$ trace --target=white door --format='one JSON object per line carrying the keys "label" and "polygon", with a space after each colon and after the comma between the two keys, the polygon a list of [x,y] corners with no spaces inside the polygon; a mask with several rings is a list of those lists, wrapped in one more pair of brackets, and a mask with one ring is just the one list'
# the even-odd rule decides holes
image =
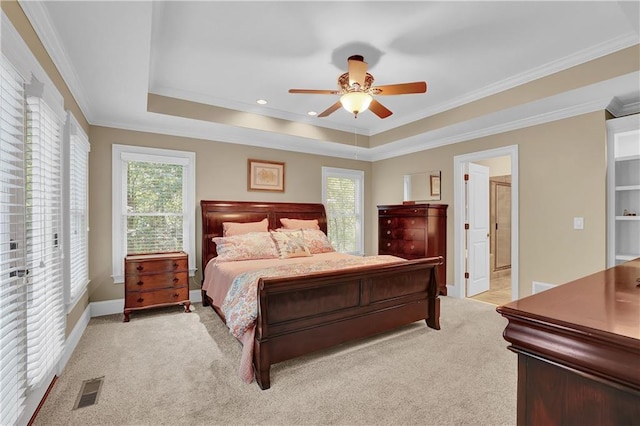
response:
{"label": "white door", "polygon": [[489,167],[468,163],[468,170],[469,178],[467,184],[467,215],[469,227],[467,238],[468,256],[467,271],[469,275],[467,282],[467,298],[489,290],[489,224],[490,220],[489,213]]}

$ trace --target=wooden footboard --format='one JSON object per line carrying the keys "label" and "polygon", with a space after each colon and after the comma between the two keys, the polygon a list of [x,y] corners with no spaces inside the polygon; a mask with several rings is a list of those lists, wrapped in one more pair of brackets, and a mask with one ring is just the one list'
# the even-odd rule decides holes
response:
{"label": "wooden footboard", "polygon": [[442,257],[409,261],[370,269],[366,271],[346,273],[339,271],[315,275],[310,277],[270,278],[261,279],[258,285],[259,297],[259,307],[254,346],[254,364],[256,379],[262,389],[270,388],[270,365],[333,346],[390,330],[423,319],[430,328],[440,329],[439,320],[440,301],[438,296],[435,266],[441,263]]}

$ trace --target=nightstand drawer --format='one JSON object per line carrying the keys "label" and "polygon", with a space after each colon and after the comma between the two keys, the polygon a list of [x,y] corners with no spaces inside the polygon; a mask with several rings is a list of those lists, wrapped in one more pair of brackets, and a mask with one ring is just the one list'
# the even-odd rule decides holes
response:
{"label": "nightstand drawer", "polygon": [[188,261],[186,257],[184,258],[169,259],[128,261],[125,266],[125,276],[137,274],[151,274],[175,271],[188,271]]}
{"label": "nightstand drawer", "polygon": [[177,303],[184,302],[189,300],[189,294],[188,287],[182,287],[184,288],[158,290],[150,292],[129,292],[126,294],[125,301],[126,306],[130,308],[139,308],[157,305]]}
{"label": "nightstand drawer", "polygon": [[186,272],[172,272],[156,274],[143,275],[145,274],[126,276],[126,287],[127,291],[141,291],[157,289],[174,288],[188,286],[188,273]]}

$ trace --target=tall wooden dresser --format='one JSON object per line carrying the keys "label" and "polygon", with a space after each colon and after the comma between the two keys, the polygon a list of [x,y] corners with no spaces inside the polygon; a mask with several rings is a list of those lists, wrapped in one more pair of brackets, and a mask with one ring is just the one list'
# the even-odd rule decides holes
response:
{"label": "tall wooden dresser", "polygon": [[392,255],[408,259],[442,256],[445,261],[437,267],[437,279],[441,294],[446,295],[446,231],[447,221],[446,212],[449,205],[441,204],[410,204],[406,205],[378,205],[378,253]]}
{"label": "tall wooden dresser", "polygon": [[184,304],[185,312],[190,312],[188,265],[188,255],[183,252],[170,252],[168,253],[161,253],[130,255],[125,258],[125,281],[124,285],[125,291],[124,322],[128,322],[131,311],[180,304]]}

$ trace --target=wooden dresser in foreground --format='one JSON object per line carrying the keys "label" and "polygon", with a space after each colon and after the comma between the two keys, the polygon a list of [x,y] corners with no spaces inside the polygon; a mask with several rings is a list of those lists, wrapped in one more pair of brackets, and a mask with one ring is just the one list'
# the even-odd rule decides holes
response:
{"label": "wooden dresser in foreground", "polygon": [[640,423],[640,258],[583,278],[496,308],[508,321],[503,337],[511,343],[510,349],[518,354],[517,425],[631,425]]}
{"label": "wooden dresser in foreground", "polygon": [[168,253],[161,253],[130,255],[125,258],[124,263],[125,278],[124,287],[125,291],[124,322],[128,322],[131,311],[160,307],[179,304],[184,304],[185,312],[190,312],[188,265],[188,255],[183,252],[170,252]]}
{"label": "wooden dresser in foreground", "polygon": [[401,205],[378,205],[378,253],[411,259],[443,256],[443,263],[436,268],[439,290],[442,295],[447,295],[446,282],[446,236],[447,218],[446,214],[448,205],[442,204],[405,204]]}

